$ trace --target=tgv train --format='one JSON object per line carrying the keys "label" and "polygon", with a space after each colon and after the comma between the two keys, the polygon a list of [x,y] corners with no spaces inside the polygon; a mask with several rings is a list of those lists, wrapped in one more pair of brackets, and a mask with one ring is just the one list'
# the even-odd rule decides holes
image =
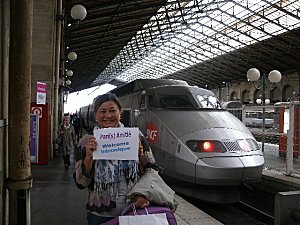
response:
{"label": "tgv train", "polygon": [[[239,187],[245,183],[259,181],[262,175],[264,160],[263,154],[251,132],[240,120],[222,107],[213,92],[194,86],[189,86],[185,81],[164,79],[139,79],[111,91],[119,97],[123,106],[122,121],[125,126],[138,127],[147,138],[159,165],[164,168],[162,176],[165,180],[176,192],[207,201],[219,203],[231,203],[239,201]],[[94,118],[91,105],[80,109],[79,115],[82,120],[85,129],[91,129],[94,123]]]}

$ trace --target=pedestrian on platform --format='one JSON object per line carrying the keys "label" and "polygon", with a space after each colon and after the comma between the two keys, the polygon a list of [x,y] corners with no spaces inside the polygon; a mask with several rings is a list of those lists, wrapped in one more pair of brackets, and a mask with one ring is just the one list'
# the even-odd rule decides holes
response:
{"label": "pedestrian on platform", "polygon": [[[159,168],[152,154],[152,152],[145,137],[140,132],[139,139],[138,161],[132,160],[93,160],[93,153],[99,144],[93,135],[84,135],[79,142],[78,146],[83,149],[82,159],[77,162],[75,167],[74,178],[77,187],[81,189],[88,188],[88,197],[86,205],[87,213],[88,225],[96,225],[104,223],[115,217],[119,216],[126,205],[126,199],[128,200],[128,193],[134,189],[137,185],[138,181],[142,181],[141,177],[146,177],[144,174],[150,171],[158,172]],[[94,111],[98,128],[124,127],[120,121],[122,109],[119,99],[114,94],[108,93],[98,96],[94,101]],[[144,208],[149,206],[150,202],[146,196],[142,194],[134,194],[130,201],[134,203],[136,208]],[[147,188],[148,193],[152,191]]]}
{"label": "pedestrian on platform", "polygon": [[63,121],[63,122],[60,127],[59,131],[59,135],[63,136],[62,137],[63,142],[61,148],[63,156],[64,166],[64,167],[66,171],[71,164],[70,161],[70,155],[73,151],[74,153],[74,148],[76,145],[76,136],[75,131],[73,126],[70,122],[70,116],[66,115],[68,116],[64,116]]}

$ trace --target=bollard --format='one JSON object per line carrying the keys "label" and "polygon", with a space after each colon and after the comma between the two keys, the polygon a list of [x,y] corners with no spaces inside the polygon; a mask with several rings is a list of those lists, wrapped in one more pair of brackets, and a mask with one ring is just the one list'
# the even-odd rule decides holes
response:
{"label": "bollard", "polygon": [[294,221],[296,222],[300,222],[300,207],[297,207],[293,209],[291,213],[291,215]]}
{"label": "bollard", "polygon": [[275,198],[275,202],[274,225],[297,225],[300,220],[300,191],[289,191],[287,192],[280,192],[276,194]]}

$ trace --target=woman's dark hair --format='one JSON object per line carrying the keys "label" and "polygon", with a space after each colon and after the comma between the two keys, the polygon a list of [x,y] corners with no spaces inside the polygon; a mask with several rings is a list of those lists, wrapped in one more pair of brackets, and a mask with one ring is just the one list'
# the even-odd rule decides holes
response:
{"label": "woman's dark hair", "polygon": [[122,111],[122,107],[120,102],[116,95],[111,93],[107,93],[103,95],[100,95],[94,99],[93,104],[93,109],[95,114],[102,103],[103,104],[105,102],[110,101],[114,101],[117,105],[120,111]]}

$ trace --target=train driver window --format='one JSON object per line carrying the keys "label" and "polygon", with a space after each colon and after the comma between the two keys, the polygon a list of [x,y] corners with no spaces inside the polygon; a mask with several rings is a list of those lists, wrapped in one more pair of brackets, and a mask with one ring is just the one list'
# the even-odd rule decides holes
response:
{"label": "train driver window", "polygon": [[162,108],[193,108],[193,104],[190,101],[188,97],[189,96],[180,96],[171,95],[167,96],[160,96],[160,103]]}
{"label": "train driver window", "polygon": [[208,108],[221,109],[221,105],[220,103],[215,96],[198,95],[197,94],[197,98],[199,102],[203,109],[204,108]]}

